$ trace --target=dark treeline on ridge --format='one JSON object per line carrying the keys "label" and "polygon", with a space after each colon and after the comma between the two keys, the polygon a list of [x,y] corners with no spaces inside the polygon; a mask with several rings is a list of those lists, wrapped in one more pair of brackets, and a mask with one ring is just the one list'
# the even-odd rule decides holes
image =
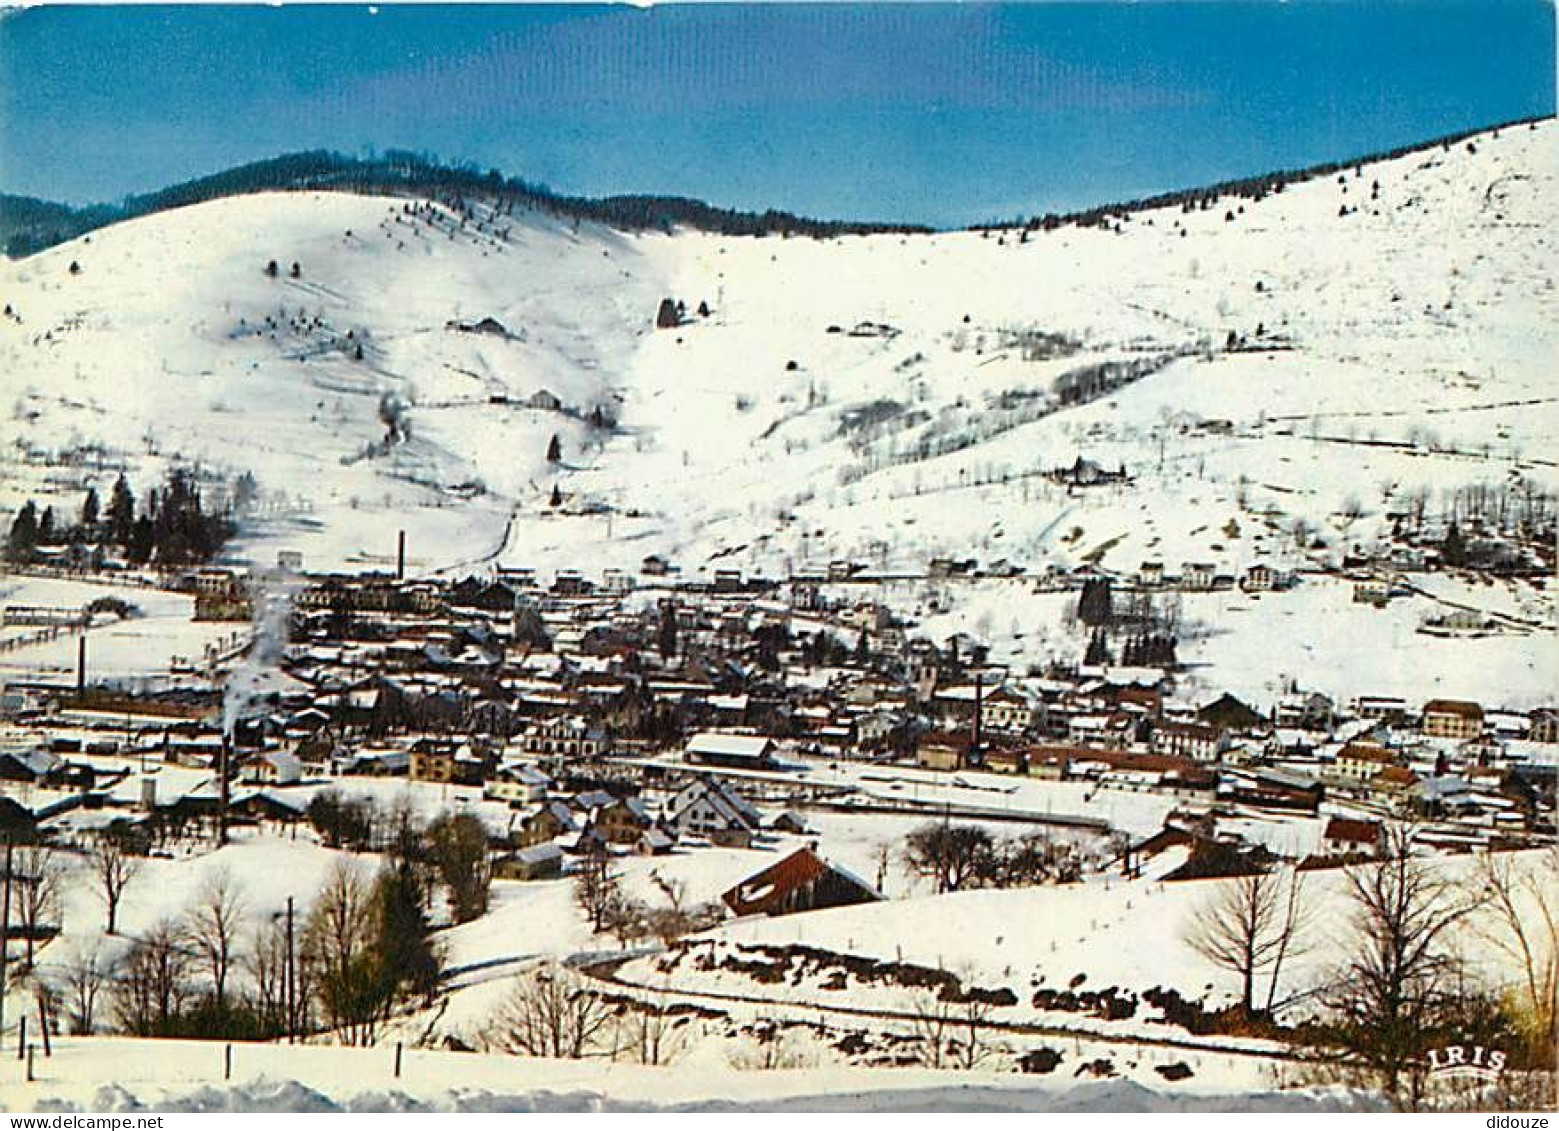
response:
{"label": "dark treeline on ridge", "polygon": [[152,193],[129,197],[117,205],[95,205],[80,209],[27,197],[0,195],[0,235],[6,255],[21,258],[115,222],[210,200],[262,191],[329,190],[388,195],[417,194],[485,197],[497,203],[628,230],[669,229],[680,225],[728,235],[793,235],[814,237],[891,232],[925,232],[922,226],[814,220],[781,211],[747,212],[716,207],[697,200],[673,196],[629,195],[593,198],[560,195],[543,186],[469,164],[443,164],[434,155],[392,149],[372,158],[357,158],[326,150],[313,150],[266,159],[186,182]]}
{"label": "dark treeline on ridge", "polygon": [[1069,225],[1084,227],[1107,225],[1110,220],[1138,212],[1177,206],[1186,212],[1211,209],[1224,196],[1260,201],[1269,195],[1282,192],[1285,187],[1359,167],[1437,148],[1444,149],[1483,134],[1497,134],[1500,130],[1528,126],[1550,119],[1553,114],[1520,119],[1472,129],[1367,155],[1218,182],[1210,185],[1174,190],[1128,201],[1110,203],[1063,213],[1051,213],[1013,220],[970,225],[969,230],[1050,230]]}
{"label": "dark treeline on ridge", "polygon": [[[0,248],[13,259],[27,256],[113,223],[205,201],[260,191],[330,190],[389,195],[423,194],[485,197],[512,210],[517,207],[627,230],[668,230],[680,226],[735,236],[788,235],[818,238],[877,233],[924,233],[933,230],[923,225],[820,220],[773,209],[759,212],[723,208],[686,197],[633,194],[594,198],[558,194],[546,186],[467,163],[446,164],[433,155],[393,149],[365,159],[326,150],[310,150],[254,162],[146,194],[128,197],[118,204],[99,204],[78,208],[30,197],[0,194]],[[1207,209],[1225,195],[1259,200],[1290,185],[1374,162],[1459,143],[1477,135],[1535,123],[1552,115],[1480,127],[1382,152],[1288,170],[1282,170],[1073,211],[968,225],[969,229],[1049,230],[1066,225],[1097,226],[1134,212],[1176,205],[1185,210]]]}

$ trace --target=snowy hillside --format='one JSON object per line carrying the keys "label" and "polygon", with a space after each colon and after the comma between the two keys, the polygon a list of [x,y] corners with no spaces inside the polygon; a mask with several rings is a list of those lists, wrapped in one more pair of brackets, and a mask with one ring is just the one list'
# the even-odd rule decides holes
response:
{"label": "snowy hillside", "polygon": [[[728,564],[777,577],[846,557],[879,571],[918,575],[940,554],[1019,566],[1029,576],[1090,561],[1129,575],[1145,560],[1306,568],[1378,539],[1405,500],[1478,482],[1556,485],[1551,363],[1559,337],[1554,239],[1556,128],[1543,121],[1301,183],[1257,201],[1229,196],[1208,209],[1158,208],[1092,228],[802,239],[619,233],[522,214],[341,194],[264,194],[202,204],[118,225],[0,269],[0,367],[7,406],[0,508],[34,497],[73,512],[89,482],[103,491],[122,467],[148,484],[168,461],[194,462],[215,479],[253,471],[264,499],[234,551],[259,563],[296,548],[310,570],[384,567],[404,527],[414,573],[501,564],[597,569],[663,553],[691,578]],[[1516,701],[1544,699],[1543,663],[1497,656],[1495,681]],[[1011,631],[999,612],[995,644],[1013,656],[1043,653],[1046,617]],[[1130,480],[1082,490],[1044,476],[1083,457]],[[1552,624],[1551,600],[1526,590],[1514,600],[1527,624]],[[1208,645],[1195,659],[1233,668],[1259,644]],[[684,325],[656,330],[657,305],[668,296],[686,305]],[[1447,655],[1434,689],[1475,697]],[[1349,692],[1390,675],[1379,662],[1348,673]],[[1280,670],[1257,674],[1258,691],[1309,660],[1291,649]]]}
{"label": "snowy hillside", "polygon": [[[338,194],[262,194],[168,212],[107,230],[6,268],[4,288],[13,316],[5,320],[7,460],[98,469],[154,470],[161,461],[195,462],[212,475],[255,474],[275,522],[275,543],[304,550],[312,567],[357,566],[394,548],[393,521],[413,529],[415,550],[440,566],[496,547],[510,505],[537,506],[550,435],[579,450],[591,409],[610,410],[609,380],[636,346],[640,310],[654,305],[653,271],[629,242],[601,230],[577,236],[555,225],[505,220],[482,234],[439,208],[411,217],[406,202]],[[387,417],[406,413],[410,432],[387,444]],[[563,411],[537,411],[521,405],[545,390]],[[38,490],[21,470],[5,477],[15,492]]]}

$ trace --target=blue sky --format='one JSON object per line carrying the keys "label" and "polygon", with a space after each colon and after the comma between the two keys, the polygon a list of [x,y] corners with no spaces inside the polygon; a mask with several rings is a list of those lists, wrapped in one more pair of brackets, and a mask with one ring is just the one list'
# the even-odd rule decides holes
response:
{"label": "blue sky", "polygon": [[693,5],[650,8],[494,6],[83,7],[26,9],[0,18],[0,189],[81,203],[116,198],[287,150],[405,147],[478,163],[573,193],[666,192],[744,208],[776,207],[821,216],[961,224],[1114,200],[1236,176],[1360,154],[1555,109],[1554,6],[1547,0],[1263,0],[1202,3],[967,5]]}

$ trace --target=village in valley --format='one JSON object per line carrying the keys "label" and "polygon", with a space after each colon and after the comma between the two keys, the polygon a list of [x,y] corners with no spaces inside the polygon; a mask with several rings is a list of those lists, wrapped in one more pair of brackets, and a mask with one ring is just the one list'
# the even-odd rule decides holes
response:
{"label": "village in valley", "polygon": [[[1228,692],[1197,701],[1177,694],[1172,648],[1137,663],[1112,663],[1110,639],[1127,655],[1157,639],[1130,610],[1183,588],[1267,593],[1304,582],[1257,566],[1241,577],[1163,573],[1157,562],[1124,579],[1094,569],[1007,584],[1063,591],[1078,605],[1079,662],[1022,670],[990,661],[988,645],[964,633],[928,640],[876,598],[877,581],[863,565],[842,561],[781,581],[718,568],[708,581],[680,581],[676,564],[651,555],[637,573],[560,571],[548,579],[520,567],[443,581],[391,573],[309,576],[285,553],[275,570],[254,574],[212,566],[171,574],[21,570],[41,594],[99,595],[76,606],[7,604],[5,625],[75,644],[75,677],[7,678],[3,762],[6,824],[83,843],[106,829],[176,840],[217,836],[217,827],[317,825],[310,808],[322,791],[349,796],[358,779],[401,779],[481,816],[499,878],[560,876],[571,859],[594,851],[659,855],[705,844],[744,849],[808,837],[808,810],[1003,821],[1096,840],[1089,865],[1130,874],[1170,845],[1196,849],[1169,875],[1199,876],[1196,859],[1255,854],[1315,867],[1375,851],[1385,822],[1415,820],[1420,840],[1448,852],[1537,844],[1552,834],[1559,709],[1359,693],[1342,701],[1297,685],[1271,702],[1248,703]],[[155,689],[138,693],[92,677],[92,630],[133,615],[139,586],[186,597],[193,624],[219,630],[203,656],[173,657]],[[928,576],[955,601],[959,579],[978,579],[978,563],[931,562]],[[1372,601],[1378,573],[1363,565],[1351,583],[1358,601]],[[774,891],[790,910],[812,907],[806,894]],[[275,666],[258,674],[242,665],[257,650]]]}
{"label": "village in valley", "polygon": [[[1339,998],[1365,875],[1408,860],[1429,910],[1480,932],[1458,959],[1487,996],[1432,1000],[1441,1034],[1470,1017],[1520,1017],[1528,1072],[1552,1049],[1552,857],[1559,767],[1552,388],[1539,343],[1553,328],[1552,253],[1528,256],[1553,202],[1553,123],[1542,120],[1328,169],[1085,215],[938,235],[634,232],[449,185],[218,196],[87,234],[6,266],[6,563],[0,577],[0,812],[8,913],[0,930],[0,1037],[38,1048],[26,1096],[87,1095],[108,1056],[162,1097],[212,1073],[341,1089],[320,1048],[366,1049],[361,1087],[441,1086],[515,1091],[550,1079],[512,1057],[614,1065],[580,1086],[660,1101],[804,1089],[796,1068],[836,1089],[962,1082],[1145,1089],[1210,1097],[1314,1088],[1313,1103],[1367,1106],[1424,1067],[1416,1050],[1381,1058],[1337,1017],[1368,1004]],[[174,318],[125,271],[170,244],[205,290]],[[95,367],[123,339],[147,385],[132,395]],[[189,1079],[154,1065],[155,1040],[188,1044]],[[1438,238],[1461,208],[1482,224],[1464,246]],[[1242,899],[1258,920],[1242,957],[1229,923]],[[1460,259],[1449,274],[1397,262],[1405,250]],[[1362,1075],[1316,1068],[1339,1045]],[[1321,231],[1347,263],[1309,254]]]}
{"label": "village in valley", "polygon": [[[392,859],[409,828],[427,832],[430,855],[457,853],[446,902],[429,897],[428,924],[471,960],[443,991],[457,1001],[533,954],[501,940],[507,905],[574,921],[525,925],[526,946],[604,955],[597,977],[609,995],[644,991],[646,954],[695,954],[720,940],[720,925],[969,890],[1050,886],[1079,892],[1141,890],[1270,871],[1324,876],[1385,854],[1395,829],[1411,826],[1416,850],[1455,859],[1552,843],[1559,712],[1443,698],[1414,701],[1365,689],[1345,700],[1296,686],[1268,703],[1226,693],[1195,700],[1179,691],[1172,634],[1152,613],[1185,590],[1229,590],[1253,602],[1320,579],[1252,567],[1240,578],[1146,565],[1132,577],[1099,570],[998,579],[1003,586],[1059,592],[1073,606],[1079,659],[1023,669],[991,661],[988,645],[963,632],[935,641],[877,597],[887,580],[848,560],[779,580],[721,568],[696,581],[653,554],[634,572],[501,568],[456,579],[406,576],[404,532],[393,571],[312,575],[295,553],[262,570],[14,567],[10,584],[39,601],[5,605],[9,642],[69,645],[70,676],[7,677],[0,749],[4,828],[38,874],[18,877],[41,895],[12,933],[48,972],[79,915],[98,916],[88,886],[121,883],[110,904],[149,902],[142,867],[101,862],[123,852],[163,867],[194,867],[241,850],[239,871],[216,871],[233,911],[246,904],[246,870],[267,866],[268,846]],[[115,625],[131,624],[149,594],[179,602],[207,644],[129,682],[94,677],[94,639]],[[1114,984],[1105,994],[1034,999],[1033,1023],[1080,1013],[1096,1035],[1146,1014],[1158,1032],[1219,1033],[1219,999],[1177,995],[1125,1010]],[[871,1037],[807,1023],[860,1064],[925,1064],[922,1017],[900,1035]],[[959,587],[984,581],[979,562],[934,561],[915,582],[956,603]],[[51,1008],[82,1025],[80,952],[61,959]],[[471,1026],[418,1019],[431,1047],[481,1046]],[[341,1020],[293,1003],[278,1016],[287,1040]],[[980,1066],[1034,1070],[1020,1041],[980,1053]],[[1364,562],[1341,579],[1370,604],[1380,566]],[[773,1063],[804,1063],[781,1034],[747,1025],[748,1036],[784,1046]],[[68,857],[100,872],[63,883]],[[529,908],[523,889],[570,892]],[[378,1023],[402,1037],[417,1025],[389,1014]],[[677,1000],[676,982],[662,977],[657,1010]],[[289,894],[288,915],[302,915],[314,892]],[[823,950],[812,960],[849,964],[851,953]],[[488,917],[500,936],[471,943]],[[1240,1049],[1241,1041],[1213,1037],[1204,1047]]]}

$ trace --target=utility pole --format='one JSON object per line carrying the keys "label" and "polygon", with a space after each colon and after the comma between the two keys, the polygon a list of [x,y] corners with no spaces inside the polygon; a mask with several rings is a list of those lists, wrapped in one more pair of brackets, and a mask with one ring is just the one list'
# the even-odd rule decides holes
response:
{"label": "utility pole", "polygon": [[296,1040],[295,997],[294,944],[294,901],[292,896],[288,896],[286,900],[285,953],[284,980],[284,1004],[288,1042],[293,1044]]}
{"label": "utility pole", "polygon": [[983,672],[977,671],[975,681],[975,691],[972,736],[972,742],[970,752],[970,763],[977,763],[980,758],[980,750],[982,738],[983,680]]}
{"label": "utility pole", "polygon": [[5,997],[8,986],[9,919],[11,906],[12,870],[14,846],[12,836],[8,833],[6,837],[5,858],[5,872],[3,880],[3,910],[0,910],[0,1034],[3,1034]]}

